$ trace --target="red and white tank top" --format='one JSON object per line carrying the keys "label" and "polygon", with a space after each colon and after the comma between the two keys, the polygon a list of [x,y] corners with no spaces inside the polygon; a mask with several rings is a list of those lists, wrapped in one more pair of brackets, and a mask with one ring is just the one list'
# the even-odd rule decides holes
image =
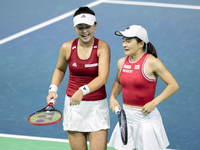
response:
{"label": "red and white tank top", "polygon": [[[68,61],[69,71],[69,78],[68,85],[66,90],[66,94],[70,97],[82,86],[89,83],[90,82],[95,78],[98,76],[98,62],[99,60],[97,55],[98,45],[99,40],[95,38],[94,37],[94,41],[93,48],[91,54],[89,58],[85,60],[80,59],[77,52],[77,46],[79,38],[78,40],[78,38],[74,40],[71,47],[71,53]],[[83,101],[92,101],[101,100],[106,98],[106,94],[105,85],[102,86],[102,87],[95,91],[83,96]]]}
{"label": "red and white tank top", "polygon": [[151,54],[145,53],[140,59],[134,62],[130,61],[130,57],[128,56],[126,57],[121,69],[120,74],[120,81],[122,88],[123,103],[125,104],[137,106],[143,106],[154,99],[157,81],[156,79],[153,79],[149,77],[148,76],[145,72],[145,70],[144,65],[147,58],[147,57]]}

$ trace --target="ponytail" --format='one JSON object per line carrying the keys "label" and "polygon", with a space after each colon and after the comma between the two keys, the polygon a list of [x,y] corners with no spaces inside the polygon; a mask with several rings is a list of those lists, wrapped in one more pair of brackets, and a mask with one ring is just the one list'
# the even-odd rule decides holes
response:
{"label": "ponytail", "polygon": [[149,42],[147,45],[147,53],[154,55],[153,56],[157,58],[157,53],[155,47]]}
{"label": "ponytail", "polygon": [[[151,54],[155,57],[157,58],[157,53],[155,48],[150,42],[147,44],[144,43],[143,50],[145,51],[147,45],[147,53]],[[139,43],[143,41],[139,38],[137,37],[134,37],[137,41]]]}

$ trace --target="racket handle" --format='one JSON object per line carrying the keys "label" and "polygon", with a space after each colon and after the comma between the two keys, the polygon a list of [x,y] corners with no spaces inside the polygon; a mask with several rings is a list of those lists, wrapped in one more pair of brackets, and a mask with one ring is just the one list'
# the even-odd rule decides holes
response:
{"label": "racket handle", "polygon": [[49,103],[53,103],[54,105],[54,99],[51,99]]}
{"label": "racket handle", "polygon": [[[49,103],[53,103],[54,104],[55,103],[54,99],[51,99]],[[56,99],[58,96],[58,94],[56,94]]]}
{"label": "racket handle", "polygon": [[115,113],[118,114],[119,114],[120,111],[118,106],[115,106]]}

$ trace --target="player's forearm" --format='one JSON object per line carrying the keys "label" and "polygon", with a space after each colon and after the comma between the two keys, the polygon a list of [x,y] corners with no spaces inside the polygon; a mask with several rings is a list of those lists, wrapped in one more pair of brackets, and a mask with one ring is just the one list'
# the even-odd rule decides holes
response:
{"label": "player's forearm", "polygon": [[96,91],[98,89],[107,83],[107,78],[109,77],[105,76],[99,76],[97,77],[91,81],[91,82],[87,84],[90,90],[90,92]]}
{"label": "player's forearm", "polygon": [[177,91],[179,90],[179,86],[178,83],[175,83],[171,85],[167,85],[167,86],[162,93],[153,100],[155,103],[157,105],[170,97]]}
{"label": "player's forearm", "polygon": [[121,84],[118,83],[120,82],[115,81],[113,85],[111,94],[110,98],[112,99],[112,98],[116,99],[121,92],[122,90]]}

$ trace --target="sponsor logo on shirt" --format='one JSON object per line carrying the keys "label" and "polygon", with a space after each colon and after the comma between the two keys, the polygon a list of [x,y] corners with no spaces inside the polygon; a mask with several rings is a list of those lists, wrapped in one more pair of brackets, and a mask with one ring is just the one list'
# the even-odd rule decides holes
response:
{"label": "sponsor logo on shirt", "polygon": [[75,49],[76,47],[77,46],[73,46],[72,49]]}
{"label": "sponsor logo on shirt", "polygon": [[85,64],[85,67],[93,67],[98,66],[98,63],[93,63],[95,64]]}
{"label": "sponsor logo on shirt", "polygon": [[72,64],[72,66],[77,67],[77,66],[76,62]]}
{"label": "sponsor logo on shirt", "polygon": [[124,68],[129,69],[131,69],[131,65],[124,65]]}
{"label": "sponsor logo on shirt", "polygon": [[134,71],[132,70],[123,69],[122,71],[126,73],[132,73]]}

